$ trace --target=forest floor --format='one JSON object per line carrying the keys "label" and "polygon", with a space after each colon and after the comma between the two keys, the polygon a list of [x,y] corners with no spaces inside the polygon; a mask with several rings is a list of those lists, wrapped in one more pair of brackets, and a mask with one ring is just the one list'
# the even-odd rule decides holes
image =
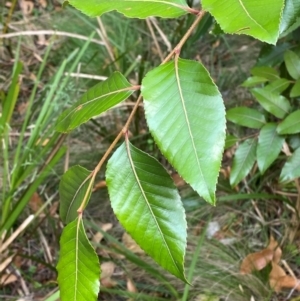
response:
{"label": "forest floor", "polygon": [[[31,190],[26,206],[18,215],[14,224],[0,241],[0,301],[59,301],[56,266],[59,255],[59,241],[63,226],[58,214],[59,200],[58,190],[60,177],[71,166],[79,164],[90,170],[94,167],[123,125],[131,109],[134,98],[82,126],[67,137],[55,136],[53,131],[47,131],[54,125],[56,117],[90,87],[116,70],[121,71],[132,83],[138,83],[146,72],[160,63],[160,52],[165,57],[170,45],[175,45],[183,31],[188,28],[189,20],[183,18],[178,21],[155,20],[150,24],[142,20],[128,20],[115,13],[95,19],[89,19],[69,7],[64,8],[55,0],[21,1],[5,1],[1,17],[0,52],[0,96],[1,102],[9,89],[17,61],[22,61],[23,67],[19,80],[18,98],[13,110],[9,133],[5,141],[10,149],[0,168],[0,186],[5,196],[6,178],[6,164],[11,168],[16,165],[26,170],[28,164],[34,166],[13,192],[12,208],[25,199],[24,194],[30,184],[39,178],[41,167],[45,166],[50,154],[57,154],[57,148],[66,145],[66,150],[41,183]],[[268,184],[272,179],[261,182],[256,176],[256,168],[237,188],[231,188],[228,179],[232,160],[236,147],[232,146],[225,151],[217,191],[217,204],[215,208],[207,204],[181,179],[161,156],[148,131],[141,106],[131,127],[132,141],[138,147],[150,153],[164,164],[172,176],[180,192],[187,213],[188,229],[188,241],[186,259],[186,269],[192,280],[189,286],[169,275],[152,262],[119,224],[111,208],[103,172],[99,173],[89,206],[86,211],[88,235],[95,246],[101,262],[102,271],[100,300],[166,300],[225,301],[298,300],[299,293],[292,288],[282,289],[279,285],[276,292],[271,289],[269,275],[271,261],[262,271],[252,274],[244,273],[243,268],[249,269],[249,254],[256,252],[254,261],[264,260],[266,250],[272,249],[280,258],[283,268],[294,278],[300,278],[300,232],[292,227],[290,222],[295,213],[290,204],[297,200],[297,190],[287,192]],[[182,56],[202,61],[212,75],[222,94],[227,108],[238,105],[252,106],[253,102],[251,94],[240,85],[249,75],[250,68],[255,64],[262,45],[249,37],[215,36],[204,30],[196,35],[183,51]],[[20,156],[15,157],[24,123],[26,125],[21,144],[25,150],[33,134],[37,133],[35,143],[31,143],[32,151],[22,162]],[[43,135],[33,131],[41,114],[45,114],[41,125]],[[55,90],[52,99],[49,95],[52,86],[63,82],[64,78],[68,78],[63,87]],[[250,134],[230,125],[228,130],[241,136]],[[43,158],[33,160],[45,146],[50,147]],[[153,27],[163,32],[155,38],[150,34]],[[3,240],[17,235],[4,249]],[[59,76],[63,60],[67,60],[66,67]],[[40,75],[40,68],[44,63],[45,67]],[[24,223],[32,216],[29,224]],[[70,72],[74,62],[75,69]],[[86,46],[84,53],[79,52]]]}

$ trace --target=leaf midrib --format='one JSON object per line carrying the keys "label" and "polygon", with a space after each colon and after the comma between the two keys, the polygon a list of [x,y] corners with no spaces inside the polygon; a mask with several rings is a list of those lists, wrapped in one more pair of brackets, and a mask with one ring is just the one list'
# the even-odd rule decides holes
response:
{"label": "leaf midrib", "polygon": [[[256,92],[259,94],[260,94],[260,96],[264,97],[265,101],[271,105],[272,105],[276,108],[280,110],[285,113],[288,113],[288,110],[284,110],[286,109],[282,107],[279,105],[279,103],[274,102],[270,100],[265,96],[263,92],[270,92],[271,95],[273,93],[269,91],[265,91],[259,92],[261,91],[253,90]],[[276,94],[275,96],[277,96]]]}
{"label": "leaf midrib", "polygon": [[[274,142],[274,141],[277,142],[279,141],[275,141],[276,136],[278,138],[282,138],[280,137],[279,137],[276,131],[276,125],[272,130],[272,131],[271,135],[272,133],[271,140],[270,138],[268,142],[266,139],[262,140],[267,142],[266,143],[264,146],[265,150],[266,150],[270,149]],[[267,160],[266,161],[266,156],[264,162],[263,167],[265,167],[265,164]]]}
{"label": "leaf midrib", "polygon": [[243,0],[238,0],[242,8],[245,12],[248,17],[257,25],[264,31],[269,35],[270,35],[268,31],[255,20],[250,14],[247,10],[242,1]]}
{"label": "leaf midrib", "polygon": [[238,172],[237,175],[239,175],[241,171],[243,166],[244,166],[245,162],[247,159],[252,149],[253,145],[255,142],[255,140],[253,139],[247,153],[246,152],[246,156],[245,156],[243,161],[242,162],[241,167],[240,167]]}
{"label": "leaf midrib", "polygon": [[300,123],[300,120],[295,121],[293,124],[291,124],[284,129],[282,130],[285,131],[286,131],[286,130],[291,128],[292,127],[293,127],[299,123]]}
{"label": "leaf midrib", "polygon": [[245,114],[239,113],[235,113],[235,115],[243,117],[248,117],[246,118],[251,119],[259,122],[263,124],[264,124],[266,123],[264,119],[258,119],[258,117],[256,118]]}
{"label": "leaf midrib", "polygon": [[178,271],[180,275],[181,273],[181,272],[176,262],[173,257],[170,249],[167,242],[166,241],[162,231],[153,212],[147,197],[144,191],[140,181],[137,174],[134,163],[131,156],[129,141],[127,139],[126,141],[126,148],[130,164],[135,178],[143,197],[146,203],[154,221],[161,236],[164,242],[167,247],[167,250],[173,262],[174,266],[176,266],[176,267]]}
{"label": "leaf midrib", "polygon": [[86,102],[82,103],[79,104],[75,107],[62,119],[58,122],[60,123],[64,122],[70,115],[78,111],[81,111],[83,107],[91,103],[99,100],[108,96],[110,96],[119,93],[125,92],[129,92],[131,87],[132,86],[113,91],[105,94],[98,97],[96,97]]}
{"label": "leaf midrib", "polygon": [[[154,4],[156,3],[161,4],[159,3],[165,4],[176,7],[180,8],[184,8],[188,6],[187,5],[185,6],[175,3],[165,1],[161,0],[143,0],[145,1],[141,0],[124,0],[126,1],[122,1],[125,2],[153,2]],[[119,1],[121,5],[122,5],[121,1]]]}
{"label": "leaf midrib", "polygon": [[184,117],[185,117],[188,130],[191,140],[193,149],[196,159],[198,167],[199,170],[204,183],[207,191],[208,193],[208,197],[211,198],[210,195],[210,191],[209,191],[207,183],[204,177],[200,162],[198,156],[195,144],[193,135],[192,134],[190,123],[188,117],[187,111],[185,105],[185,101],[183,95],[181,86],[180,82],[179,73],[179,66],[178,68],[179,61],[179,57],[177,56],[174,61],[175,75],[178,88],[181,102],[183,109],[184,113]]}
{"label": "leaf midrib", "polygon": [[76,191],[71,201],[66,214],[66,221],[69,215],[70,211],[70,210],[72,206],[72,205],[75,201],[76,197],[79,193],[82,188],[86,182],[90,179],[90,175],[88,175],[80,185]]}

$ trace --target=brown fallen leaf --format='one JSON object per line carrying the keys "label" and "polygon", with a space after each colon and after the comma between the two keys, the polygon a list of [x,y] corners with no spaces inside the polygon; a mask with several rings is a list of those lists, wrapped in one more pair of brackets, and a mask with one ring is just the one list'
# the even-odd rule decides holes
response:
{"label": "brown fallen leaf", "polygon": [[31,14],[34,8],[34,3],[30,1],[22,0],[20,0],[20,6],[22,11],[25,16],[27,16]]}
{"label": "brown fallen leaf", "polygon": [[278,293],[283,289],[295,289],[299,291],[300,291],[300,280],[286,274],[286,273],[277,263],[273,262],[272,263],[272,269],[269,276],[269,281],[270,285],[274,290],[274,291]]}
{"label": "brown fallen leaf", "polygon": [[17,281],[18,279],[16,275],[12,274],[5,274],[1,276],[0,280],[0,284],[1,286],[5,286],[9,284]]}
{"label": "brown fallen leaf", "polygon": [[281,258],[282,252],[277,241],[271,236],[270,241],[267,247],[259,252],[251,253],[245,257],[240,267],[240,273],[243,274],[249,274],[253,272],[254,271],[259,271],[266,267],[272,260],[274,262],[278,264]]}
{"label": "brown fallen leaf", "polygon": [[34,213],[35,213],[42,207],[43,203],[42,199],[41,198],[37,192],[34,192],[34,193],[31,198],[29,202],[29,206]]}
{"label": "brown fallen leaf", "polygon": [[282,251],[280,247],[279,248],[279,243],[275,240],[273,236],[271,236],[270,239],[269,246],[268,244],[267,249],[272,250],[274,252],[273,255],[273,260],[275,263],[279,263],[280,260],[282,255]]}
{"label": "brown fallen leaf", "polygon": [[111,288],[117,285],[117,282],[111,279],[112,274],[113,275],[115,268],[115,264],[112,262],[105,262],[101,264],[101,277],[100,279],[101,285],[107,288]]}
{"label": "brown fallen leaf", "polygon": [[128,291],[133,293],[137,293],[138,291],[135,285],[131,279],[129,278],[127,278],[127,289]]}
{"label": "brown fallen leaf", "polygon": [[130,250],[132,252],[138,254],[144,254],[144,252],[140,247],[127,232],[124,232],[123,236],[122,237],[122,241],[126,248]]}
{"label": "brown fallen leaf", "polygon": [[109,261],[107,262],[105,262],[101,264],[101,278],[99,279],[103,280],[102,279],[111,277],[113,275],[115,268],[115,264],[113,262]]}
{"label": "brown fallen leaf", "polygon": [[55,216],[57,213],[59,205],[59,203],[57,200],[56,202],[52,202],[54,203],[50,206],[49,212],[50,216]]}
{"label": "brown fallen leaf", "polygon": [[[101,232],[98,232],[93,236],[92,241],[95,243],[100,243],[100,242],[103,238],[103,234]],[[100,228],[105,232],[109,230],[113,227],[113,224],[111,223],[107,223],[106,224],[102,224],[101,223]]]}
{"label": "brown fallen leaf", "polygon": [[41,7],[46,8],[47,6],[47,1],[45,0],[39,0],[39,3]]}
{"label": "brown fallen leaf", "polygon": [[264,249],[264,250],[247,255],[244,259],[240,267],[240,273],[243,274],[249,274],[253,272],[253,271],[257,271],[261,270],[265,267],[272,261],[273,257],[273,251],[268,249]]}

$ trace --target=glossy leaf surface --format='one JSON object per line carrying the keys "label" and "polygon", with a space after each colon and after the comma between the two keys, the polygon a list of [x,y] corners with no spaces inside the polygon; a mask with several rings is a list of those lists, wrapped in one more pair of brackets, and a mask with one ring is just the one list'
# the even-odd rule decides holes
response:
{"label": "glossy leaf surface", "polygon": [[271,82],[271,83],[266,86],[265,85],[265,89],[271,92],[272,93],[276,93],[280,94],[281,93],[287,89],[291,83],[289,80],[282,78],[276,80]]}
{"label": "glossy leaf surface", "polygon": [[231,109],[227,111],[226,116],[227,120],[228,120],[239,125],[245,126],[251,128],[259,129],[263,126],[264,126],[266,122],[265,117],[262,113],[256,110],[246,107],[237,107]]}
{"label": "glossy leaf surface", "polygon": [[279,35],[279,27],[281,19],[281,15],[284,4],[284,0],[266,0],[262,1],[244,0],[202,0],[201,2],[204,10],[209,11],[215,18],[225,32],[235,34],[245,34],[250,35],[256,38],[269,43],[275,44]]}
{"label": "glossy leaf surface", "polygon": [[298,148],[292,155],[284,165],[280,175],[280,182],[283,182],[290,181],[296,178],[300,177],[300,148]]}
{"label": "glossy leaf surface", "polygon": [[296,80],[300,79],[300,59],[298,55],[294,52],[290,50],[287,50],[284,55],[284,59],[286,67],[288,71],[292,78],[296,79]]}
{"label": "glossy leaf surface", "polygon": [[127,99],[134,91],[133,88],[131,91],[131,85],[121,73],[115,72],[106,80],[98,84],[91,88],[71,107],[62,113],[59,117],[56,126],[56,130],[60,132],[68,132],[91,119],[91,118],[96,116],[104,112],[113,107],[119,103]]}
{"label": "glossy leaf surface", "polygon": [[295,111],[289,115],[279,124],[277,128],[277,132],[280,134],[292,134],[299,133],[300,131],[300,110],[296,110],[298,111]]}
{"label": "glossy leaf surface", "polygon": [[123,143],[115,152],[107,164],[106,179],[112,207],[119,220],[126,230],[134,239],[157,263],[177,277],[185,281],[184,268],[184,259],[187,235],[187,227],[184,210],[177,190],[170,176],[157,160],[128,143]]}
{"label": "glossy leaf surface", "polygon": [[88,176],[89,176],[91,172],[80,166],[73,166],[62,176],[59,187],[60,201],[60,217],[63,222],[67,224],[74,220],[78,217],[77,211],[81,204],[87,191],[90,180],[88,180]]}
{"label": "glossy leaf surface", "polygon": [[275,161],[278,156],[280,152],[284,142],[284,136],[279,136],[276,130],[277,125],[274,123],[268,123],[261,129],[258,140],[257,151],[257,161],[260,172],[263,174],[271,164]]}
{"label": "glossy leaf surface", "polygon": [[167,63],[156,68],[147,74],[142,83],[142,93],[144,100],[145,114],[150,131],[161,151],[182,177],[187,182],[208,202],[214,204],[216,184],[220,167],[225,138],[225,110],[221,95],[203,65],[198,62],[182,59],[178,59]]}
{"label": "glossy leaf surface", "polygon": [[86,235],[82,220],[76,219],[64,228],[60,241],[60,255],[57,267],[58,273],[58,282],[60,289],[60,301],[96,301],[97,299],[100,286],[100,266],[98,258]]}
{"label": "glossy leaf surface", "polygon": [[233,146],[239,139],[236,137],[232,135],[226,135],[225,145],[225,149],[227,149]]}
{"label": "glossy leaf surface", "polygon": [[300,96],[300,80],[299,78],[293,86],[290,92],[290,97],[296,97]]}
{"label": "glossy leaf surface", "polygon": [[276,80],[279,78],[279,74],[277,70],[271,67],[265,66],[258,66],[260,67],[255,67],[251,69],[251,73],[252,75],[262,77],[267,79],[271,81]]}
{"label": "glossy leaf surface", "polygon": [[296,23],[298,17],[299,19],[300,15],[300,1],[298,0],[285,0],[285,5],[282,17],[282,19],[280,27],[280,33],[287,31],[290,27]]}
{"label": "glossy leaf surface", "polygon": [[255,88],[251,90],[251,92],[264,109],[278,118],[284,118],[289,112],[291,108],[289,101],[283,96],[275,93],[270,92],[268,89],[262,88]]}
{"label": "glossy leaf surface", "polygon": [[107,12],[115,10],[123,14],[128,17],[141,18],[146,18],[152,16],[162,17],[169,18],[173,18],[178,17],[186,13],[188,8],[187,4],[185,0],[113,0],[101,0],[103,1],[95,0],[68,0],[69,3],[76,8],[86,14],[90,16],[99,16]]}
{"label": "glossy leaf surface", "polygon": [[243,143],[239,145],[238,149],[237,149],[233,160],[232,169],[230,175],[230,182],[231,186],[235,186],[243,179],[247,176],[251,169],[255,161],[256,157],[256,151],[257,141],[254,139],[248,139],[243,142]]}
{"label": "glossy leaf surface", "polygon": [[247,80],[243,82],[241,86],[246,87],[251,87],[256,86],[260,84],[264,83],[268,80],[266,78],[258,76],[255,76],[247,78]]}

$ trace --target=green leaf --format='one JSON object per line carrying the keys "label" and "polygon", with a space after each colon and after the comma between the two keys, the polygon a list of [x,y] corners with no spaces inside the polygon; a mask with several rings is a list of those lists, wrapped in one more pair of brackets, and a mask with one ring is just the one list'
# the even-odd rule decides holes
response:
{"label": "green leaf", "polygon": [[233,146],[239,139],[236,137],[232,135],[226,135],[225,145],[225,149],[227,149]]}
{"label": "green leaf", "polygon": [[176,59],[154,69],[147,74],[142,83],[142,93],[144,100],[145,114],[150,131],[162,153],[186,181],[209,203],[215,204],[215,190],[221,162],[225,138],[225,109],[221,95],[206,70],[201,63],[182,59]]}
{"label": "green leaf", "polygon": [[287,115],[291,108],[289,101],[284,96],[273,93],[268,90],[269,89],[263,88],[255,88],[251,90],[251,92],[256,99],[261,105],[264,109],[278,118],[283,118]]}
{"label": "green leaf", "polygon": [[60,132],[68,132],[72,130],[92,118],[106,111],[121,102],[127,99],[134,91],[131,85],[121,73],[115,72],[106,80],[96,85],[87,91],[73,106],[62,113],[57,120],[56,130]]}
{"label": "green leaf", "polygon": [[288,80],[283,78],[279,78],[281,79],[278,79],[265,86],[265,90],[267,90],[271,92],[271,93],[275,93],[279,94],[286,90],[289,86],[292,83]]}
{"label": "green leaf", "polygon": [[226,116],[227,120],[228,120],[239,125],[245,126],[250,128],[259,129],[263,126],[264,126],[266,122],[265,117],[263,114],[256,110],[250,108],[244,107],[237,107],[231,109],[227,111]]}
{"label": "green leaf", "polygon": [[287,49],[291,48],[291,44],[286,42],[287,43],[282,43],[275,46],[273,45],[266,44],[262,45],[257,64],[257,66],[276,66],[280,65],[283,61],[284,54]]}
{"label": "green leaf", "polygon": [[235,155],[233,159],[232,169],[230,175],[230,183],[232,187],[236,186],[239,182],[247,176],[251,169],[255,161],[256,157],[256,151],[257,141],[254,139],[247,139],[241,144],[240,145],[236,151]]}
{"label": "green leaf", "polygon": [[280,175],[280,182],[285,182],[290,181],[296,178],[300,177],[300,148],[298,148],[292,155],[284,165]]}
{"label": "green leaf", "polygon": [[300,131],[300,110],[296,110],[285,118],[278,126],[277,128],[277,132],[282,135],[285,134],[292,134],[299,133]]}
{"label": "green leaf", "polygon": [[261,1],[245,0],[229,0],[225,1],[215,0],[203,0],[201,1],[203,9],[211,13],[215,18],[225,32],[235,34],[246,34],[266,42],[273,44],[275,44],[279,35],[279,27],[281,19],[281,15],[284,4],[284,0],[265,0]]}
{"label": "green leaf", "polygon": [[[298,18],[297,16],[295,23],[285,31],[286,32],[281,33],[279,38],[281,38],[286,37],[286,36],[294,31],[296,31],[300,26],[300,15]],[[296,32],[295,34],[297,34]]]}
{"label": "green leaf", "polygon": [[263,77],[271,81],[273,81],[279,79],[279,74],[277,70],[271,67],[266,66],[262,66],[260,67],[255,67],[251,69],[251,74],[255,76]]}
{"label": "green leaf", "polygon": [[187,227],[184,210],[179,195],[173,182],[170,176],[157,160],[136,148],[127,141],[119,147],[108,162],[106,174],[106,179],[112,207],[117,217],[126,230],[145,251],[158,263],[164,268],[180,279],[186,281],[184,273],[184,259],[187,235]]}
{"label": "green leaf", "polygon": [[20,80],[19,78],[23,68],[23,64],[19,61],[15,63],[15,67],[9,87],[7,95],[2,101],[0,100],[1,105],[0,124],[0,133],[5,128],[6,124],[10,124],[11,118],[19,95],[20,89]]}
{"label": "green leaf", "polygon": [[263,174],[271,164],[275,161],[279,154],[282,148],[284,141],[284,137],[278,135],[276,131],[277,124],[273,123],[268,123],[261,129],[258,140],[257,153],[257,161],[260,172]]}
{"label": "green leaf", "polygon": [[76,219],[64,228],[60,241],[60,255],[57,267],[58,273],[58,282],[60,289],[60,301],[90,301],[97,300],[97,298],[100,286],[100,267],[98,258],[86,235],[82,220]]}
{"label": "green leaf", "polygon": [[[89,175],[90,177],[91,172],[84,168],[80,166],[72,166],[62,177],[59,185],[60,203],[60,217],[63,222],[67,224],[74,220],[79,216],[77,211],[81,204],[88,189],[90,182]],[[90,191],[88,195],[90,197]]]}
{"label": "green leaf", "polygon": [[101,0],[103,1],[95,0],[68,0],[71,5],[77,9],[90,16],[99,16],[107,12],[115,10],[123,14],[128,17],[141,18],[146,18],[152,16],[167,18],[175,18],[180,16],[186,14],[189,8],[185,0],[119,0]]}
{"label": "green leaf", "polygon": [[300,79],[300,59],[298,55],[294,52],[290,50],[287,50],[284,55],[284,59],[286,67],[291,77],[297,80]]}
{"label": "green leaf", "polygon": [[286,31],[295,23],[296,23],[298,17],[300,17],[300,4],[299,0],[285,0],[285,6],[283,12],[282,18],[280,26],[280,33],[282,33]]}
{"label": "green leaf", "polygon": [[288,143],[290,147],[294,150],[298,148],[299,146],[300,148],[300,135],[298,134],[294,134],[296,135],[289,135],[288,138]]}
{"label": "green leaf", "polygon": [[250,77],[246,79],[247,80],[243,82],[241,86],[246,87],[252,87],[265,82],[268,80],[266,78],[257,76],[252,76],[254,77]]}
{"label": "green leaf", "polygon": [[300,80],[299,78],[293,86],[290,92],[290,97],[296,97],[300,96]]}

